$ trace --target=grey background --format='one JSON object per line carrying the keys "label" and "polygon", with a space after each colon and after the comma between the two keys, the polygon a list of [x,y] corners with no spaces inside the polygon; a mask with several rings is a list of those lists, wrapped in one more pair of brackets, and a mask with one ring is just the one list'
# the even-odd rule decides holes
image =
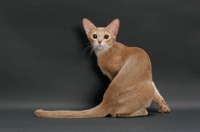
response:
{"label": "grey background", "polygon": [[[200,13],[200,0],[169,0],[165,1],[147,0],[102,0],[100,1],[88,0],[83,1],[79,0],[14,0],[1,0],[0,3],[0,106],[0,115],[1,131],[104,131],[191,131],[197,131],[200,127],[198,124],[200,118],[199,114],[200,104],[199,88],[200,84],[200,60]],[[171,114],[159,114],[154,102],[149,109],[149,116],[142,118],[105,118],[83,119],[38,119],[33,116],[33,111],[38,108],[47,109],[85,109],[93,107],[101,102],[102,96],[110,82],[101,72],[97,66],[95,54],[89,56],[89,51],[83,54],[84,49],[87,47],[88,41],[82,26],[82,18],[87,18],[93,22],[96,26],[105,26],[111,22],[114,18],[120,18],[121,24],[117,40],[128,46],[136,46],[144,49],[149,55],[151,59],[153,67],[153,76],[155,84],[171,108]]]}

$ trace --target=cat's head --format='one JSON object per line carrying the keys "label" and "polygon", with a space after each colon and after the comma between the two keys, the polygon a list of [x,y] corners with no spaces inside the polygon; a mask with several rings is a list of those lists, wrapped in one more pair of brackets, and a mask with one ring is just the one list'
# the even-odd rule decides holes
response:
{"label": "cat's head", "polygon": [[87,35],[88,38],[92,45],[92,47],[96,54],[102,53],[106,51],[110,48],[112,47],[115,42],[116,36],[118,32],[120,21],[119,23],[119,19],[116,19],[111,22],[107,27],[96,27],[92,22],[85,18],[83,20],[83,26]]}

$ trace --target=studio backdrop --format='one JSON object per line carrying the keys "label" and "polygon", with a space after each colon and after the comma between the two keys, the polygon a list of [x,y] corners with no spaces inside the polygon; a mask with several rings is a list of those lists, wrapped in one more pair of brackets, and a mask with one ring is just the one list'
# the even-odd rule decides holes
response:
{"label": "studio backdrop", "polygon": [[90,0],[83,1],[79,0],[22,0],[18,1],[2,0],[0,3],[0,99],[0,108],[9,109],[37,108],[48,109],[84,109],[92,107],[101,102],[103,94],[110,82],[107,77],[103,75],[97,65],[95,54],[90,54],[90,50],[84,53],[84,49],[88,46],[89,42],[82,26],[82,19],[87,18],[93,22],[97,27],[106,27],[114,18],[119,18],[121,24],[117,38],[117,41],[129,46],[139,47],[145,50],[149,55],[152,62],[153,70],[153,79],[158,89],[165,99],[171,108],[199,108],[200,98],[199,94],[200,78],[200,12],[198,0],[194,0],[190,1],[186,0],[170,0],[166,1],[148,0],[123,0],[125,1],[103,0],[98,1]]}

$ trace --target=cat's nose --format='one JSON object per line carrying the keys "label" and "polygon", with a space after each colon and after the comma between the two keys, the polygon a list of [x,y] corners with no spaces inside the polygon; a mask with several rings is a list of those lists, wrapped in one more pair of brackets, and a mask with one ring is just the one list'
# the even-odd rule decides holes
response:
{"label": "cat's nose", "polygon": [[98,42],[100,45],[102,41],[98,41]]}

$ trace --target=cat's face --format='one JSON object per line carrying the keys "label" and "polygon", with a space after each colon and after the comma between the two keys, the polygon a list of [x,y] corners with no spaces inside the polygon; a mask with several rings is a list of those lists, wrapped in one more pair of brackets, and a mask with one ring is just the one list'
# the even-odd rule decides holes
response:
{"label": "cat's face", "polygon": [[116,19],[107,26],[106,28],[102,27],[95,27],[93,23],[92,23],[88,20],[87,19],[83,19],[83,25],[86,32],[88,38],[92,45],[93,49],[94,50],[96,54],[102,53],[110,49],[113,45],[115,41],[119,26],[119,21],[120,20]]}
{"label": "cat's face", "polygon": [[111,33],[105,28],[96,28],[95,30],[88,34],[88,38],[90,41],[92,45],[94,51],[99,53],[105,51],[106,51],[113,46],[115,38],[116,37],[111,34],[113,33]]}

